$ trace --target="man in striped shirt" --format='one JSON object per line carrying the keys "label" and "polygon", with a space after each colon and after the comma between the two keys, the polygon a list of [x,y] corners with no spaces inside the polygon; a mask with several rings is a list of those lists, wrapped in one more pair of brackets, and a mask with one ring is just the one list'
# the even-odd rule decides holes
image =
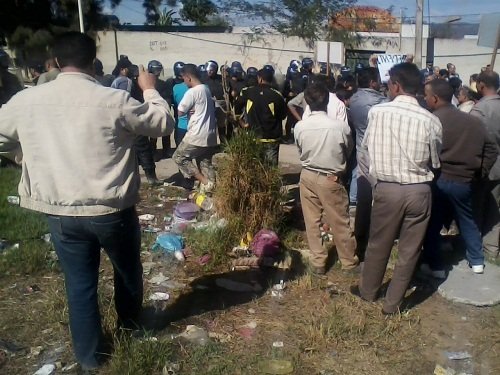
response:
{"label": "man in striped shirt", "polygon": [[420,106],[415,97],[421,83],[420,72],[413,63],[401,63],[393,67],[389,72],[390,78],[388,85],[391,102],[377,105],[370,110],[368,117],[368,126],[361,146],[369,157],[369,173],[377,182],[374,189],[369,241],[359,287],[353,287],[351,291],[365,300],[374,301],[379,291],[395,239],[399,236],[399,251],[396,266],[386,294],[382,310],[383,314],[392,314],[398,311],[418,260],[430,216],[431,204],[431,193],[430,184],[434,177],[433,169],[440,168],[439,156],[442,142],[442,128],[439,119]]}

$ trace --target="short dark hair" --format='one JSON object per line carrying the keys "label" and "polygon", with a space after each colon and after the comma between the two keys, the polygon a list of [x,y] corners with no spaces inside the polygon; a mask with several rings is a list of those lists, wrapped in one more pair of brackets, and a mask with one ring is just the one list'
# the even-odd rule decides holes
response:
{"label": "short dark hair", "polygon": [[307,86],[304,92],[304,97],[306,102],[309,106],[312,111],[326,111],[329,100],[329,92],[326,84],[318,82],[313,82]]}
{"label": "short dark hair", "polygon": [[473,100],[475,101],[479,99],[479,95],[470,88],[471,87],[466,86],[462,86],[459,91],[461,93],[466,96],[469,100]]}
{"label": "short dark hair", "polygon": [[309,79],[308,84],[319,83],[326,85],[327,89],[331,92],[335,92],[335,78],[332,76],[328,76],[321,74],[311,74],[310,76],[309,74]]}
{"label": "short dark hair", "polygon": [[373,67],[369,67],[362,69],[358,74],[358,87],[363,88],[369,88],[370,82],[373,81],[378,82],[379,80],[379,72],[377,68]]}
{"label": "short dark hair", "polygon": [[411,63],[401,63],[394,66],[390,69],[389,74],[391,81],[395,83],[396,82],[400,84],[404,92],[413,95],[417,94],[422,84],[420,72],[418,68],[415,64]]}
{"label": "short dark hair", "polygon": [[498,90],[500,87],[500,79],[498,74],[494,71],[490,70],[491,71],[485,71],[480,73],[477,79],[478,84],[479,83],[483,83],[486,87],[491,89]]}
{"label": "short dark hair", "polygon": [[354,94],[352,90],[340,89],[335,92],[335,93],[338,98],[339,99],[343,102],[350,99],[353,95]]}
{"label": "short dark hair", "polygon": [[182,67],[181,72],[182,75],[189,75],[196,78],[196,79],[201,80],[200,74],[198,68],[195,64],[187,63],[189,64],[186,64]]}
{"label": "short dark hair", "polygon": [[454,92],[453,88],[450,84],[450,83],[445,80],[434,79],[427,83],[427,84],[431,89],[433,94],[435,95],[443,101],[451,103],[453,96]]}
{"label": "short dark hair", "polygon": [[260,69],[257,74],[257,76],[261,78],[264,82],[268,83],[272,83],[274,74],[273,73],[270,69]]}
{"label": "short dark hair", "polygon": [[60,68],[71,66],[80,69],[85,69],[91,67],[96,56],[96,46],[95,42],[92,38],[85,34],[74,31],[64,33],[57,37],[52,48],[52,55],[57,61]]}

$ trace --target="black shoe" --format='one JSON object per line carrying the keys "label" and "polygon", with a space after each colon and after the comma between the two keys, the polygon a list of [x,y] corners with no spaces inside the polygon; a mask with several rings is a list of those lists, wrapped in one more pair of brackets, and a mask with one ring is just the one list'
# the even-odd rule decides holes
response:
{"label": "black shoe", "polygon": [[159,181],[154,170],[151,171],[149,170],[144,172],[147,180],[150,185],[155,186],[161,185],[162,183],[163,182]]}

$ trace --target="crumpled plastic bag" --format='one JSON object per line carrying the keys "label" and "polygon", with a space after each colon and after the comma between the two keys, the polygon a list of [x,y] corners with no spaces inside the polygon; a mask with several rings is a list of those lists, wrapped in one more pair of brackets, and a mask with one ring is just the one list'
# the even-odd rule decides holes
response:
{"label": "crumpled plastic bag", "polygon": [[182,237],[178,235],[169,233],[163,233],[158,235],[156,240],[152,248],[153,251],[160,251],[162,250],[166,252],[174,252],[182,250],[184,247],[184,245]]}
{"label": "crumpled plastic bag", "polygon": [[280,253],[280,240],[277,234],[273,231],[265,229],[262,229],[255,235],[250,245],[250,248],[254,254],[258,257],[271,257],[275,256]]}
{"label": "crumpled plastic bag", "polygon": [[174,215],[185,220],[191,220],[195,219],[200,209],[195,203],[189,202],[184,202],[176,205],[174,211]]}

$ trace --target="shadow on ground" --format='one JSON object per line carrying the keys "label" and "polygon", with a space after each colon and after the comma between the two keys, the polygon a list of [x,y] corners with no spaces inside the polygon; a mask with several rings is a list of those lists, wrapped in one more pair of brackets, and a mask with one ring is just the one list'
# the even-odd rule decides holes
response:
{"label": "shadow on ground", "polygon": [[168,327],[171,323],[211,311],[225,310],[235,306],[247,303],[259,298],[266,294],[275,284],[279,284],[281,280],[285,282],[291,281],[306,273],[306,268],[298,251],[289,249],[288,253],[291,257],[291,266],[289,270],[267,267],[262,268],[227,272],[201,276],[190,283],[191,291],[180,295],[175,301],[164,310],[159,310],[151,306],[146,307],[143,313],[143,328],[148,331],[160,331]]}

